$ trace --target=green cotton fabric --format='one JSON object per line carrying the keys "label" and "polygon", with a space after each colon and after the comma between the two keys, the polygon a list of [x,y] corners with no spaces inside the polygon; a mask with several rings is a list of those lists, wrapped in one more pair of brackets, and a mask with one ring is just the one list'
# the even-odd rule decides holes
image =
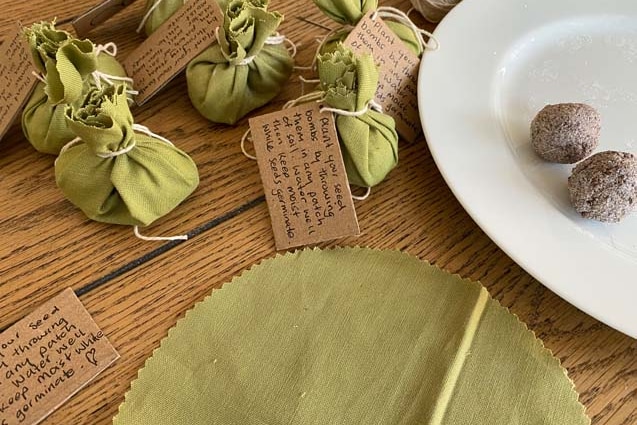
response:
{"label": "green cotton fabric", "polygon": [[[398,138],[393,118],[385,114],[370,109],[361,116],[348,116],[337,113],[335,119],[345,166],[350,184],[371,188],[381,182],[398,163]],[[364,110],[374,98],[378,83],[379,74],[371,55],[364,54],[357,57],[350,50],[339,44],[334,52],[318,55],[318,70],[321,88],[324,93],[324,101],[329,107],[352,112]]]}
{"label": "green cotton fabric", "polygon": [[273,36],[283,19],[283,15],[265,10],[265,1],[243,1],[235,0],[229,2],[225,12],[224,26],[218,29],[218,42],[209,47],[189,63],[186,73],[189,96],[194,107],[206,118],[217,123],[233,124],[250,112],[264,105],[278,95],[293,71],[294,62],[284,43],[276,44],[266,44],[268,37]]}
{"label": "green cotton fabric", "polygon": [[[196,165],[187,154],[170,144],[134,130],[124,86],[113,86],[91,92],[79,108],[69,106],[66,110],[66,117],[69,127],[81,140],[60,153],[55,165],[56,182],[66,197],[90,218],[97,221],[117,224],[146,226],[171,211],[195,190],[199,182]],[[128,152],[112,157],[99,157],[130,148]]]}
{"label": "green cotton fabric", "polygon": [[401,252],[354,248],[327,250],[306,250],[264,261],[197,304],[170,332],[139,373],[112,423],[116,425],[341,425],[364,424],[387,425],[590,425],[566,371],[525,325],[493,299],[479,283],[464,280]]}
{"label": "green cotton fabric", "polygon": [[77,105],[96,83],[93,76],[95,70],[106,74],[122,77],[126,75],[125,71],[116,59],[104,53],[98,55],[92,42],[88,40],[78,40],[71,36],[68,32],[56,29],[53,23],[37,23],[26,29],[24,34],[27,38],[35,67],[44,77],[46,83],[39,82],[23,110],[22,117],[22,126],[25,137],[40,152],[57,155],[62,147],[76,136],[67,126],[64,112],[66,105]]}
{"label": "green cotton fabric", "polygon": [[[157,3],[159,3],[150,13],[144,24],[144,31],[147,36],[149,36],[154,32],[176,12],[187,0],[147,0],[145,5],[144,16]],[[224,10],[229,0],[216,0],[216,3]]]}
{"label": "green cotton fabric", "polygon": [[[345,26],[356,26],[361,19],[369,12],[374,11],[378,8],[378,0],[312,0],[322,12],[333,20]],[[384,22],[396,35],[400,39],[404,42],[413,53],[419,56],[423,53],[423,48],[413,31],[407,26],[399,22],[388,20]],[[349,34],[350,30],[344,30],[331,35],[322,46],[321,53],[328,53],[334,51],[336,44],[345,40]]]}

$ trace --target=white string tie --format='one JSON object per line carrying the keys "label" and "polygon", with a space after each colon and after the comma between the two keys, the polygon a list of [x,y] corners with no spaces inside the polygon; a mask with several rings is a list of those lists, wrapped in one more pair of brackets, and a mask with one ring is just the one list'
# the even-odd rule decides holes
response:
{"label": "white string tie", "polygon": [[276,34],[265,39],[265,45],[277,45],[285,43],[288,43],[289,47],[290,47],[289,52],[291,57],[294,58],[297,54],[297,45],[290,39],[284,35],[282,35],[277,32]]}
{"label": "white string tie", "polygon": [[[314,92],[302,96],[296,99],[289,101],[284,105],[282,109],[288,109],[293,107],[299,104],[308,102],[313,101],[322,102],[324,95],[322,92]],[[257,160],[256,156],[253,155],[247,152],[246,147],[246,141],[252,141],[251,135],[251,131],[249,128],[242,136],[240,145],[242,153],[248,158],[252,160]]]}
{"label": "white string tie", "polygon": [[248,65],[253,62],[256,56],[257,55],[253,55],[248,57],[247,57],[237,63],[237,66],[243,66]]}
{"label": "white string tie", "polygon": [[363,201],[367,199],[370,196],[371,192],[371,187],[367,187],[366,189],[366,193],[365,194],[361,196],[357,196],[352,194],[352,199],[359,201]]}
{"label": "white string tie", "polygon": [[38,80],[45,84],[46,84],[46,80],[42,74],[35,71],[32,71],[32,75]]}
{"label": "white string tie", "polygon": [[[96,70],[92,74],[93,78],[98,89],[102,88],[101,82],[103,81],[112,87],[115,83],[117,81],[129,84],[133,87],[134,81],[131,77],[122,77],[104,73]],[[131,89],[127,89],[126,93],[130,95],[138,95],[139,91]]]}
{"label": "white string tie", "polygon": [[61,149],[57,157],[54,162],[54,167],[55,167],[60,156],[70,148],[75,145],[81,142],[82,141],[80,137],[76,137],[64,145]]}
{"label": "white string tie", "polygon": [[241,148],[243,155],[252,160],[257,160],[256,156],[252,155],[246,151],[245,142],[249,140],[252,141],[251,135],[251,131],[249,128],[244,134],[242,137],[241,142]]}
{"label": "white string tie", "polygon": [[299,80],[303,83],[312,84],[316,84],[320,83],[320,79],[316,78],[317,79],[309,79],[302,77],[304,76],[299,76]]}
{"label": "white string tie", "polygon": [[102,44],[98,44],[95,49],[95,54],[98,55],[101,53],[105,53],[114,58],[117,54],[117,46],[114,42],[110,42],[103,45]]}
{"label": "white string tie", "polygon": [[[372,14],[371,19],[374,20],[380,17],[382,19],[391,19],[404,25],[411,29],[423,49],[428,50],[435,50],[439,49],[440,45],[439,41],[429,32],[420,28],[413,23],[407,14],[406,14],[400,10],[393,7],[380,7]],[[428,41],[425,41],[424,36],[428,36]]]}
{"label": "white string tie", "polygon": [[288,109],[294,107],[301,103],[306,103],[311,101],[315,101],[319,102],[323,101],[324,97],[324,93],[319,91],[313,92],[299,97],[299,98],[289,101],[285,104],[282,109]]}
{"label": "white string tie", "polygon": [[168,139],[156,134],[153,132],[147,127],[140,124],[133,124],[132,129],[135,131],[143,133],[153,138],[159,139],[160,140],[169,145],[174,147],[174,144],[169,140]]}
{"label": "white string tie", "polygon": [[339,115],[351,117],[358,117],[363,115],[371,110],[382,113],[382,106],[378,104],[375,100],[372,99],[367,103],[363,109],[356,111],[349,111],[341,109],[328,107],[322,107],[320,110],[321,113],[326,112],[331,112]]}
{"label": "white string tie", "polygon": [[147,241],[169,241],[184,240],[188,240],[188,235],[182,235],[166,237],[149,236],[145,236],[141,234],[139,230],[139,226],[134,226],[134,233],[136,237],[142,240]]}
{"label": "white string tie", "polygon": [[101,158],[107,159],[109,158],[113,158],[127,153],[131,151],[136,145],[134,141],[131,144],[125,148],[115,151],[104,153],[97,153],[96,155]]}

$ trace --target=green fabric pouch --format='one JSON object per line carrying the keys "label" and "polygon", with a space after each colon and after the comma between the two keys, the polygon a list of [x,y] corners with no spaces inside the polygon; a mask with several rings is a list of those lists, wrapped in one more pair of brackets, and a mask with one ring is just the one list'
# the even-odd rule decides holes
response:
{"label": "green fabric pouch", "polygon": [[[322,12],[333,20],[347,27],[344,30],[331,34],[325,41],[321,49],[321,53],[333,52],[337,44],[344,41],[349,34],[350,30],[347,26],[356,26],[361,19],[368,13],[378,9],[378,0],[312,0]],[[402,23],[389,20],[384,22],[409,48],[413,53],[419,56],[423,53],[423,48],[419,40],[412,29]]]}
{"label": "green fabric pouch", "polygon": [[324,102],[331,108],[354,113],[366,110],[365,113],[352,116],[336,113],[336,126],[341,146],[345,166],[350,184],[366,187],[371,187],[381,182],[398,163],[398,139],[393,118],[373,109],[373,100],[378,84],[379,73],[371,55],[367,54],[356,56],[340,43],[333,52],[323,54],[318,56],[318,70],[321,88],[324,93]]}
{"label": "green fabric pouch", "polygon": [[90,89],[98,84],[95,71],[118,77],[125,77],[125,71],[115,58],[105,53],[99,53],[93,43],[88,40],[78,40],[67,32],[56,29],[53,23],[36,23],[24,31],[27,38],[35,67],[43,77],[45,82],[39,82],[24,108],[22,115],[22,126],[25,137],[40,152],[51,154],[58,154],[61,148],[76,136],[67,126],[64,115],[65,105],[76,105]]}
{"label": "green fabric pouch", "polygon": [[[176,12],[187,0],[147,0],[145,5],[144,18],[138,30],[139,33],[143,27],[145,35],[149,36],[154,32]],[[228,0],[216,0],[217,4],[224,10],[227,4]]]}
{"label": "green fabric pouch", "polygon": [[217,123],[233,124],[250,112],[266,104],[280,92],[293,71],[294,61],[284,44],[282,37],[273,37],[284,17],[276,12],[265,11],[266,2],[260,0],[254,1],[235,0],[228,3],[225,13],[224,25],[218,30],[218,42],[208,48],[190,62],[186,72],[189,96],[195,108],[206,118]]}
{"label": "green fabric pouch", "polygon": [[80,107],[68,106],[64,112],[70,129],[78,136],[77,142],[66,147],[60,154],[55,165],[56,182],[66,197],[90,218],[97,221],[125,225],[146,226],[171,211],[195,190],[199,182],[196,165],[188,155],[175,147],[167,140],[153,137],[145,127],[133,124],[133,118],[130,112],[124,85],[117,85],[90,92]]}

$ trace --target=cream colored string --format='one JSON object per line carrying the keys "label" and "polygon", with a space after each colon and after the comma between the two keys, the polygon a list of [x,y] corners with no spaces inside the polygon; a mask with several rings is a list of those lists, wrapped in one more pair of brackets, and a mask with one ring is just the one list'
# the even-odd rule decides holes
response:
{"label": "cream colored string", "polygon": [[[380,7],[372,14],[371,19],[374,20],[379,17],[382,19],[389,19],[400,23],[411,29],[421,46],[425,50],[437,50],[440,46],[439,42],[433,35],[433,34],[416,26],[411,20],[408,15],[400,10],[393,7]],[[426,42],[423,36],[427,36],[428,40]]]}
{"label": "cream colored string", "polygon": [[361,116],[367,113],[370,109],[380,113],[384,112],[381,105],[377,103],[373,98],[365,106],[365,107],[360,110],[356,111],[349,111],[341,109],[328,107],[322,107],[320,110],[321,113],[327,112],[331,112],[340,115],[351,117],[356,117]]}
{"label": "cream colored string", "polygon": [[366,193],[365,194],[361,196],[351,195],[352,199],[360,201],[364,201],[365,200],[370,196],[371,192],[371,187],[367,187],[366,189]]}
{"label": "cream colored string", "polygon": [[[189,235],[181,235],[166,237],[145,236],[140,233],[139,226],[135,225],[134,228],[134,233],[137,238],[146,241],[164,241],[187,240]],[[157,139],[174,147],[174,145],[171,141],[161,136],[154,133],[149,129],[147,127],[140,124],[133,124],[132,129],[135,131],[140,132]],[[122,149],[105,153],[96,153],[97,156],[104,159],[113,158],[130,152],[136,145],[134,141],[130,145]],[[82,141],[81,137],[77,137],[72,140],[63,146],[59,154],[60,156],[71,147]],[[55,166],[59,158],[59,155],[55,162]]]}
{"label": "cream colored string", "polygon": [[[324,96],[322,92],[315,92],[302,96],[294,100],[289,101],[284,105],[282,109],[288,109],[295,106],[300,103],[315,101],[319,102],[322,101]],[[241,139],[240,145],[242,153],[248,158],[252,160],[257,160],[256,156],[253,155],[247,152],[245,145],[247,141],[252,141],[251,136],[251,131],[249,128],[243,135]]]}
{"label": "cream colored string", "polygon": [[[105,82],[109,85],[115,85],[114,81],[120,81],[129,84],[132,88],[135,81],[129,77],[120,77],[101,72],[96,70],[92,74],[93,78],[98,89],[102,89],[101,81]],[[97,57],[101,52],[113,57],[117,56],[117,47],[115,43],[109,41],[109,43],[97,45],[95,51]],[[140,94],[137,90],[127,89],[126,93],[132,96]]]}
{"label": "cream colored string", "polygon": [[45,84],[46,84],[46,81],[43,75],[42,74],[35,71],[32,71],[32,75],[38,80]]}

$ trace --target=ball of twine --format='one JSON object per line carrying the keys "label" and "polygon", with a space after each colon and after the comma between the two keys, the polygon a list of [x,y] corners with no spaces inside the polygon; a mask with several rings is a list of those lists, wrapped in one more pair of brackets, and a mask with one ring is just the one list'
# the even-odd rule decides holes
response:
{"label": "ball of twine", "polygon": [[430,22],[435,23],[440,22],[449,11],[458,4],[462,0],[410,0],[415,9],[422,14],[424,18]]}

